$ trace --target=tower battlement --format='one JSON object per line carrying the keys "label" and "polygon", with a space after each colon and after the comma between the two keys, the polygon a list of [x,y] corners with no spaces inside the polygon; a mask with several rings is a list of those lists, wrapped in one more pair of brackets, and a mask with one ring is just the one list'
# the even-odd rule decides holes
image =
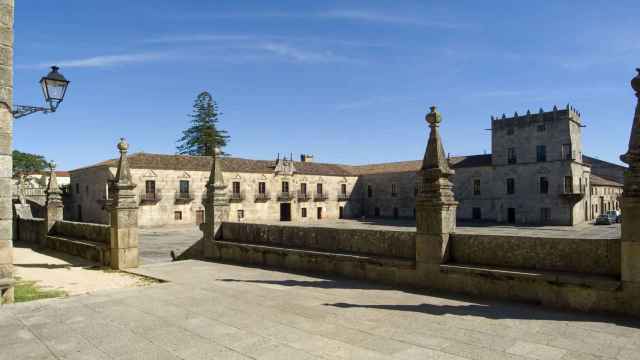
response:
{"label": "tower battlement", "polygon": [[528,109],[525,114],[520,115],[516,111],[513,116],[508,116],[504,113],[500,116],[491,116],[492,126],[495,127],[514,126],[519,125],[526,125],[530,123],[536,123],[559,120],[570,120],[579,123],[581,122],[581,113],[571,105],[567,104],[565,108],[560,109],[555,105],[551,111],[544,111],[541,107],[537,113],[533,113]]}

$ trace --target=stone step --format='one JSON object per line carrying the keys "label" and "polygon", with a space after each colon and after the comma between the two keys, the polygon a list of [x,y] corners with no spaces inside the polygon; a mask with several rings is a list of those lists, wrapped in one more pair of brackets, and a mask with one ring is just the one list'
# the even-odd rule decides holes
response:
{"label": "stone step", "polygon": [[213,258],[225,261],[263,266],[269,266],[283,268],[288,270],[346,276],[355,279],[363,279],[396,284],[408,283],[410,274],[415,273],[415,261],[402,258],[384,257],[342,252],[329,252],[291,248],[278,247],[253,243],[245,243],[234,241],[213,241]]}
{"label": "stone step", "polygon": [[452,263],[440,265],[440,271],[444,273],[456,273],[486,277],[504,280],[517,279],[537,281],[541,281],[561,285],[571,285],[609,291],[619,290],[621,286],[621,281],[613,276],[593,275],[589,274],[565,272],[549,271],[484,266],[461,264]]}
{"label": "stone step", "polygon": [[106,245],[108,244],[81,239],[77,239],[69,238],[58,235],[47,235],[47,247],[53,250],[59,251],[68,254],[81,257],[88,260],[93,261],[101,265],[107,266],[110,262],[110,248]]}

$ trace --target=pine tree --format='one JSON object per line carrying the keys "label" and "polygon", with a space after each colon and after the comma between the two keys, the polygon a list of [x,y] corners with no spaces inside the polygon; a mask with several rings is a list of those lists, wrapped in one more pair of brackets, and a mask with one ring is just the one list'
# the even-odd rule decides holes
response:
{"label": "pine tree", "polygon": [[177,150],[178,154],[211,156],[216,146],[221,149],[226,146],[229,139],[226,131],[217,129],[218,117],[220,114],[216,103],[208,92],[204,91],[197,96],[193,106],[193,113],[189,115],[191,118],[191,126],[182,132],[182,136],[178,141]]}

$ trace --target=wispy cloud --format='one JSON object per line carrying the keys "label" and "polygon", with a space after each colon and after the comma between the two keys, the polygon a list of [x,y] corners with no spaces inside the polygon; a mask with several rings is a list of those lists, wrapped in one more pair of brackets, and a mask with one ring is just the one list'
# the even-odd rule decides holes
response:
{"label": "wispy cloud", "polygon": [[276,55],[295,62],[304,63],[324,63],[347,62],[353,62],[356,60],[346,57],[337,55],[330,51],[314,51],[293,47],[287,44],[270,42],[272,43],[265,43],[257,45],[256,48]]}
{"label": "wispy cloud", "polygon": [[424,25],[425,23],[420,19],[408,16],[393,15],[367,10],[343,9],[345,10],[331,10],[317,14],[319,17],[331,19],[336,19],[354,21],[359,21],[379,23],[397,24],[404,25]]}
{"label": "wispy cloud", "polygon": [[165,53],[133,53],[131,54],[105,55],[94,56],[84,58],[60,60],[51,62],[27,65],[23,65],[15,66],[18,68],[45,68],[54,64],[67,68],[99,68],[138,63],[142,63],[164,59],[171,57]]}

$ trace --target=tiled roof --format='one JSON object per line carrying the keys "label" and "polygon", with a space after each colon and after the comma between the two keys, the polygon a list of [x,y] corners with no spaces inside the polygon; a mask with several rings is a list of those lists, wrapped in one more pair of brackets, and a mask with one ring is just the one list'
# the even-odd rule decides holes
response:
{"label": "tiled roof", "polygon": [[591,174],[590,177],[590,181],[592,185],[599,186],[608,186],[621,187],[624,185],[615,181],[609,180],[593,174]]}
{"label": "tiled roof", "polygon": [[626,169],[626,167],[605,161],[589,156],[583,155],[583,159],[584,163],[591,166],[591,173],[596,175],[601,178],[612,181],[614,181],[620,184],[624,182],[624,172]]}
{"label": "tiled roof", "polygon": [[[356,175],[378,174],[385,173],[415,172],[419,170],[422,165],[422,160],[416,160],[414,161],[393,162],[388,163],[353,166],[350,167],[352,172]],[[453,157],[449,158],[449,164],[453,169],[470,167],[491,166],[491,154],[486,155],[477,155]]]}
{"label": "tiled roof", "polygon": [[[136,169],[171,170],[194,171],[209,171],[211,168],[211,157],[199,156],[155,154],[143,153],[135,153],[128,156],[129,168]],[[234,172],[267,173],[274,171],[275,161],[267,160],[257,160],[228,157],[222,158],[222,166],[225,171]],[[348,176],[352,175],[348,166],[333,164],[310,162],[293,162],[298,174],[319,175]],[[117,167],[117,159],[111,159],[94,165],[89,167],[107,166],[110,167]]]}

